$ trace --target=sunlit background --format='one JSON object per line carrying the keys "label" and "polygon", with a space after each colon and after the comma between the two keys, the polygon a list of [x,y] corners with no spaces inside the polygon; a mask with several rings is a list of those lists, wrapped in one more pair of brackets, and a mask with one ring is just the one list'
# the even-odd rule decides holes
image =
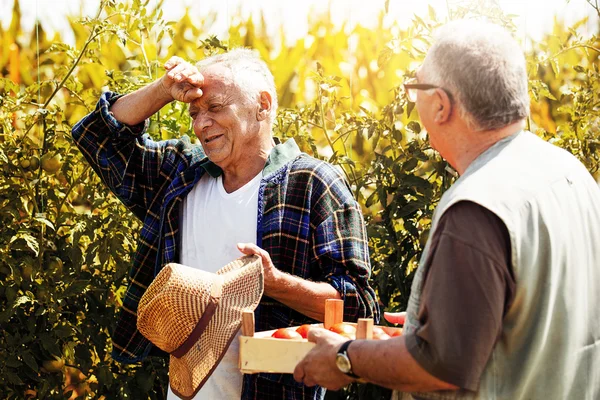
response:
{"label": "sunlit background", "polygon": [[[178,20],[189,8],[191,16],[201,16],[213,11],[217,11],[217,19],[211,29],[210,34],[222,35],[231,22],[231,16],[235,14],[244,17],[252,15],[258,19],[263,14],[269,30],[275,36],[282,25],[288,41],[293,41],[307,33],[310,16],[330,12],[334,23],[339,24],[346,22],[349,28],[357,24],[369,27],[375,25],[386,5],[386,0],[244,0],[164,0],[162,9],[166,20]],[[539,40],[543,34],[551,29],[555,18],[568,26],[587,16],[593,16],[596,12],[583,0],[478,0],[482,4],[498,4],[504,12],[517,16],[515,20],[521,39]],[[48,31],[60,31],[65,42],[73,43],[72,31],[65,29],[68,17],[76,15],[92,15],[98,7],[98,1],[85,0],[21,0],[22,22],[23,29],[31,30],[37,17]],[[473,1],[457,0],[389,0],[387,13],[384,18],[385,23],[398,22],[400,26],[408,26],[415,15],[426,15],[431,5],[439,17],[444,18],[452,6]],[[13,0],[0,0],[0,15],[4,28],[9,24],[13,4]],[[596,24],[590,22],[582,28],[584,34],[596,29]],[[149,7],[157,4],[159,0],[150,0]]]}

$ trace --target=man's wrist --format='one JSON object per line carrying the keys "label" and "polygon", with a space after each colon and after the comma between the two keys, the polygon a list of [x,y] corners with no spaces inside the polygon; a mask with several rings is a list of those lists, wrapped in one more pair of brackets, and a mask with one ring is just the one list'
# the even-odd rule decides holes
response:
{"label": "man's wrist", "polygon": [[164,81],[164,77],[162,77],[157,80],[153,82],[154,88],[153,87],[156,97],[157,101],[161,103],[162,105],[161,107],[173,101],[174,100],[170,93],[168,91],[164,86],[163,79]]}
{"label": "man's wrist", "polygon": [[354,379],[359,379],[359,376],[355,374],[352,365],[348,352],[349,346],[355,341],[351,340],[348,340],[341,345],[336,355],[336,365],[341,372]]}

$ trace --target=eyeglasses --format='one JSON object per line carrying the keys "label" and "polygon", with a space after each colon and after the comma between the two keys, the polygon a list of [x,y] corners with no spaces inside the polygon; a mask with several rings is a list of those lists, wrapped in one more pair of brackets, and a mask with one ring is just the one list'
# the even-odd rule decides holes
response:
{"label": "eyeglasses", "polygon": [[[452,101],[452,94],[446,89],[442,87],[435,85],[430,84],[410,83],[404,83],[405,92],[409,101],[414,103],[417,99],[417,90],[423,90],[440,89],[444,90],[444,91]],[[416,82],[415,80],[411,82]]]}

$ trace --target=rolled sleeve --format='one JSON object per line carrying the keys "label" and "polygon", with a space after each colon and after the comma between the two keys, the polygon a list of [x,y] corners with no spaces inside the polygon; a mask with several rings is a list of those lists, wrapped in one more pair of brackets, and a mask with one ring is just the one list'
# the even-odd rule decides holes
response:
{"label": "rolled sleeve", "polygon": [[106,126],[110,132],[115,135],[126,135],[136,137],[141,136],[146,130],[150,122],[147,120],[135,125],[128,125],[118,121],[110,110],[110,107],[123,95],[108,91],[102,94],[96,106],[96,110],[100,115],[100,119]]}
{"label": "rolled sleeve", "polygon": [[94,110],[75,125],[72,130],[73,140],[87,161],[111,191],[139,218],[144,217],[153,199],[158,193],[164,180],[159,179],[161,171],[168,176],[175,167],[176,162],[164,163],[169,158],[168,154],[181,158],[182,149],[185,145],[181,140],[153,141],[146,132],[148,120],[135,125],[129,125],[119,122],[109,109],[122,95],[112,92],[104,92],[100,97]]}
{"label": "rolled sleeve", "polygon": [[344,321],[355,321],[359,318],[369,317],[379,321],[379,309],[373,289],[369,285],[368,280],[371,272],[369,258],[368,245],[362,215],[356,202],[345,204],[319,225],[315,235],[315,257],[325,275],[325,280],[337,290],[344,301]]}

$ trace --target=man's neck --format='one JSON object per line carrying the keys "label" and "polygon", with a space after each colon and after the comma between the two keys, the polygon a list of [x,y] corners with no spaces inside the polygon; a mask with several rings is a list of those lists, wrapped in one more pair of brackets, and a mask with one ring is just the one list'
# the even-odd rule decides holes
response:
{"label": "man's neck", "polygon": [[450,144],[450,148],[447,155],[441,154],[461,176],[473,161],[488,149],[501,140],[517,133],[523,129],[523,122],[520,121],[497,130],[483,131],[473,131],[469,130],[465,131],[461,134],[451,135],[456,139]]}
{"label": "man's neck", "polygon": [[275,143],[272,138],[270,142],[266,142],[259,148],[257,152],[245,159],[243,163],[234,166],[230,166],[223,168],[223,185],[226,192],[230,193],[235,191],[242,187],[249,182],[264,169],[268,157],[273,147],[275,147]]}

